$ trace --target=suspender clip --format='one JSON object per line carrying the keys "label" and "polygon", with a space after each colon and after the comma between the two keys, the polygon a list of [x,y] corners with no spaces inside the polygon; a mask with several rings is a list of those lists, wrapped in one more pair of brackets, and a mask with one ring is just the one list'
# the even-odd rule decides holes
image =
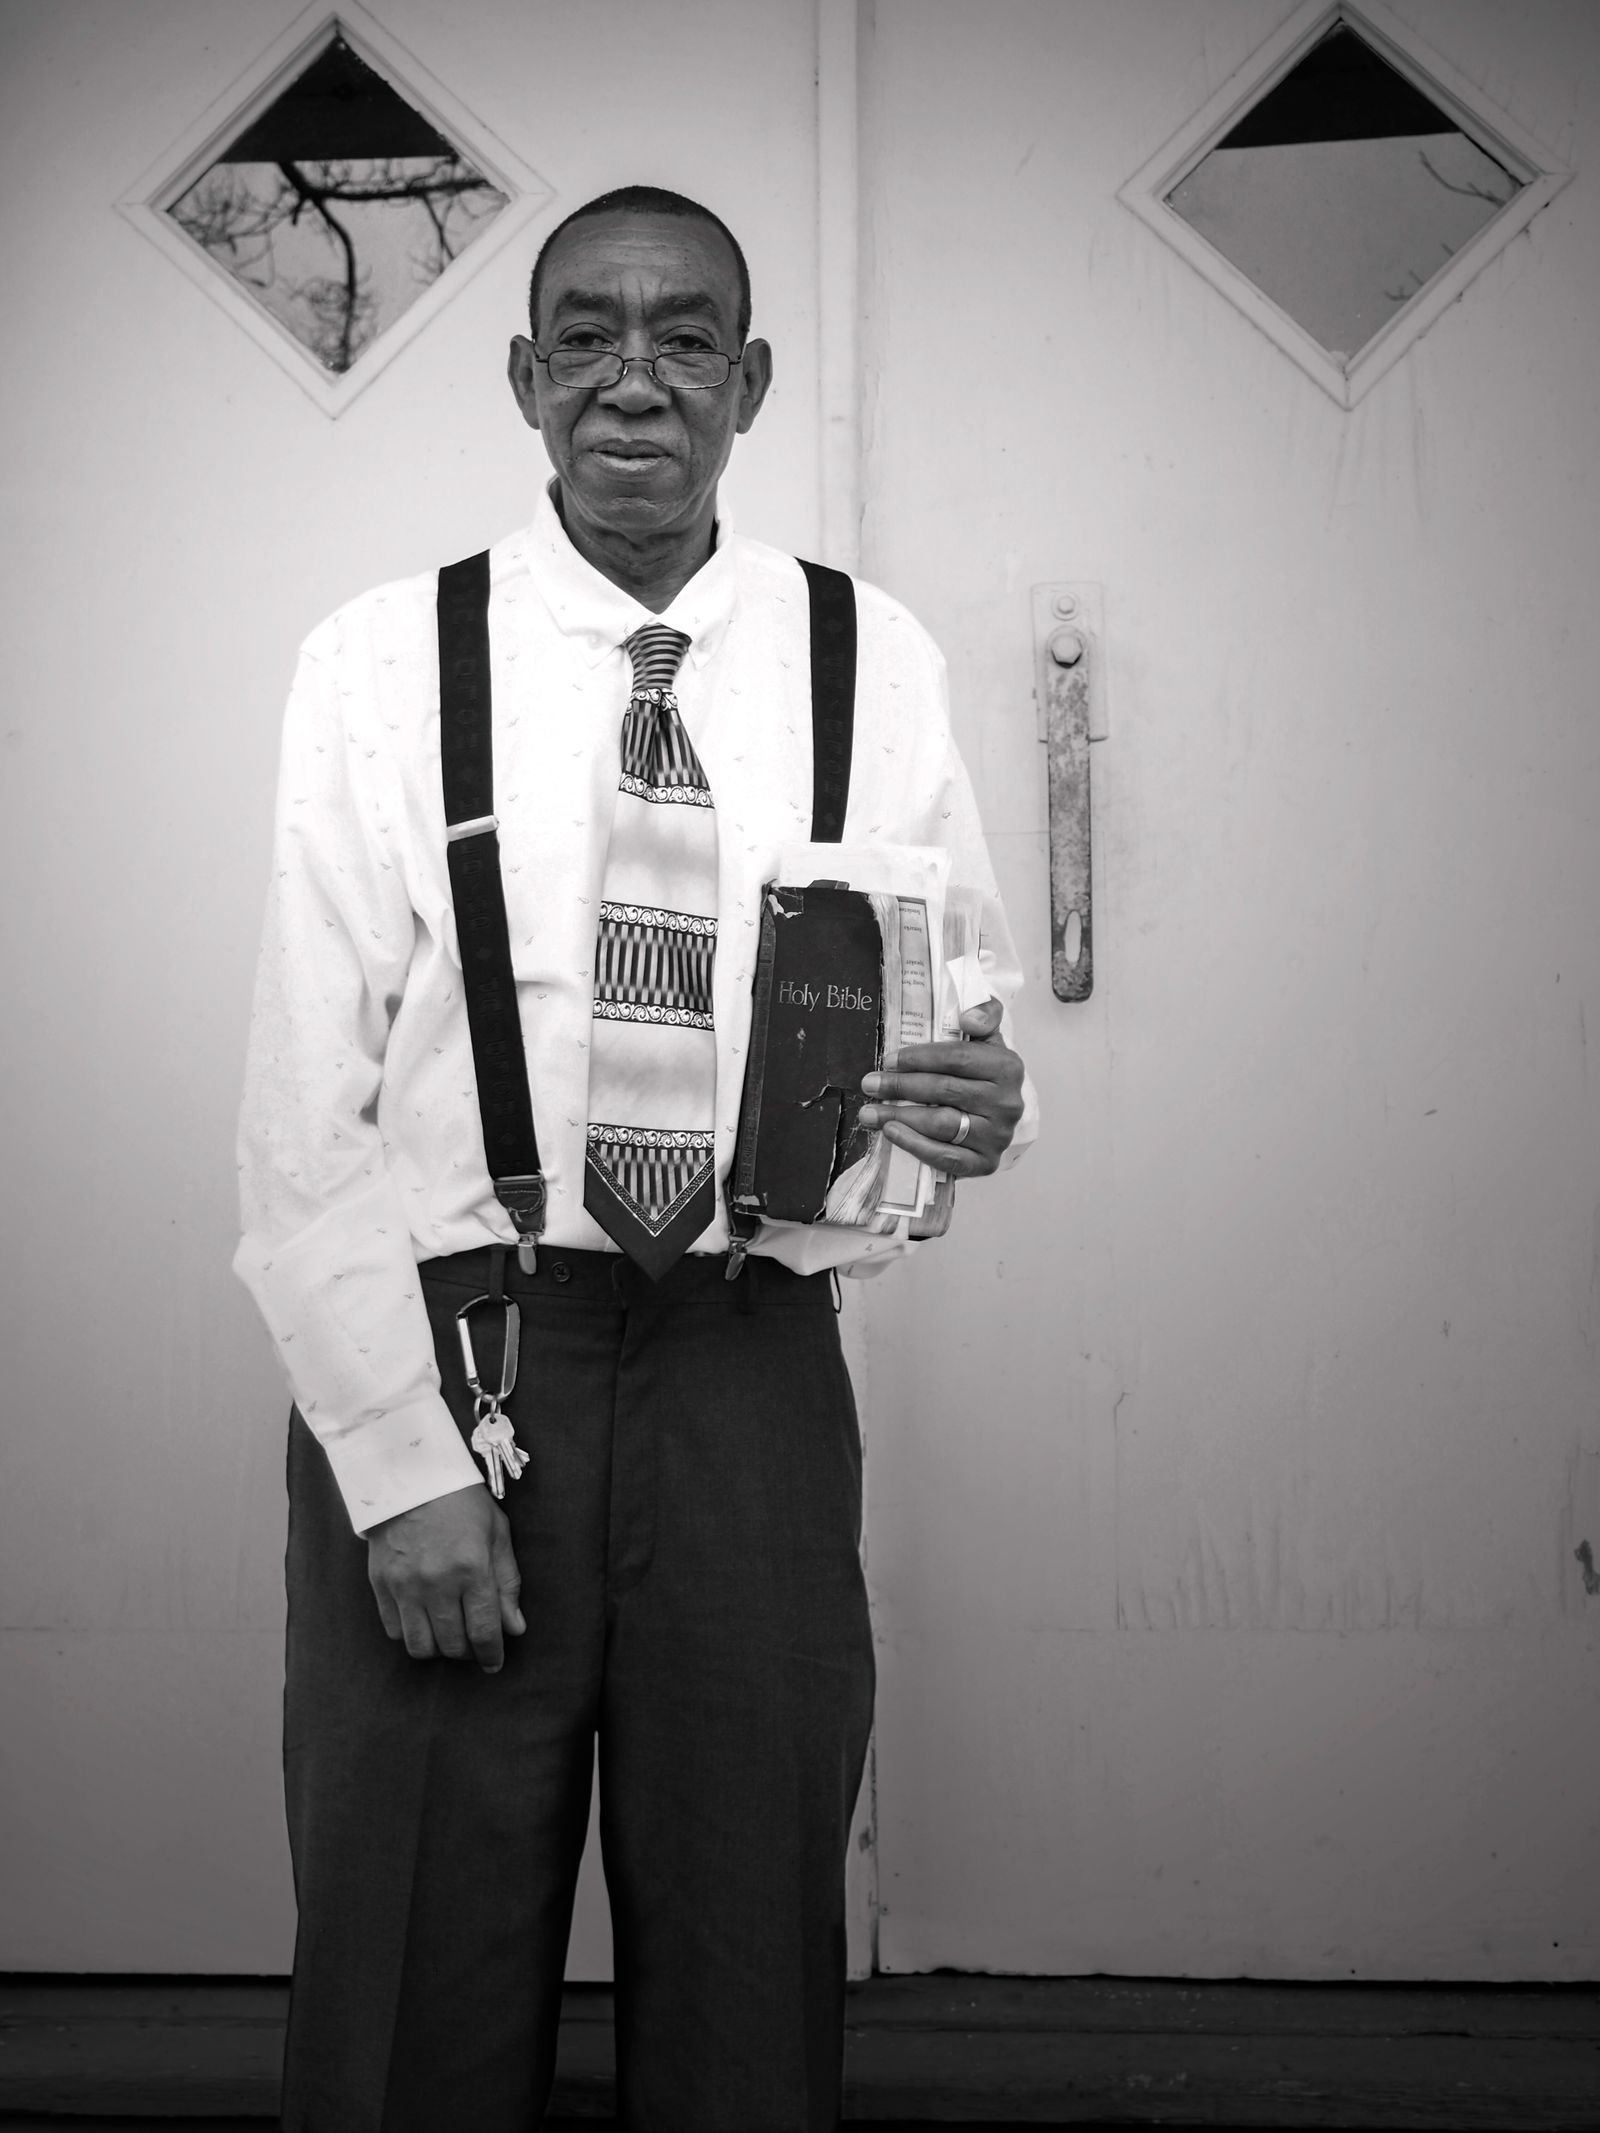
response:
{"label": "suspender clip", "polygon": [[494,1183],[495,1194],[509,1214],[519,1234],[517,1250],[520,1270],[531,1275],[537,1272],[537,1241],[545,1226],[546,1212],[546,1186],[542,1173],[498,1178]]}
{"label": "suspender clip", "polygon": [[728,1259],[725,1278],[730,1282],[737,1279],[743,1271],[750,1244],[759,1232],[760,1218],[755,1203],[743,1207],[730,1191],[726,1195],[726,1205],[730,1236]]}

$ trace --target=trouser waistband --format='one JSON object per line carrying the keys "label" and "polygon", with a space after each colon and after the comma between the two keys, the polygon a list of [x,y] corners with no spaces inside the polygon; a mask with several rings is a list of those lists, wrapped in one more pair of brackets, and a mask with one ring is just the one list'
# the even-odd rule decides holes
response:
{"label": "trouser waistband", "polygon": [[790,1305],[834,1307],[830,1273],[801,1274],[770,1258],[749,1256],[737,1278],[728,1279],[729,1254],[686,1254],[656,1283],[622,1253],[539,1244],[535,1273],[523,1272],[514,1247],[481,1247],[419,1261],[419,1273],[429,1285],[461,1289],[476,1296],[494,1291],[496,1259],[500,1259],[503,1294],[515,1298],[541,1297],[628,1305],[649,1300],[670,1304],[719,1304],[747,1311],[758,1295],[761,1307]]}

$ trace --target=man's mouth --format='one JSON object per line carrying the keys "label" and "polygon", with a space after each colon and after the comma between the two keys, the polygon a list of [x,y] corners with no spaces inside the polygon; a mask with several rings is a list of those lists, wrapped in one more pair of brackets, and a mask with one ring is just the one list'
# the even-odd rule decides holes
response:
{"label": "man's mouth", "polygon": [[615,440],[590,447],[592,455],[609,466],[626,468],[635,471],[645,470],[664,461],[669,456],[662,448],[645,442]]}

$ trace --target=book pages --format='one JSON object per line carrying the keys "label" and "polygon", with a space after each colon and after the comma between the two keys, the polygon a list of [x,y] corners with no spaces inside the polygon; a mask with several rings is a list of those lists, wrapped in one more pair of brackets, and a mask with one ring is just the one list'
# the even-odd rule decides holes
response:
{"label": "book pages", "polygon": [[[946,895],[943,934],[944,964],[937,1035],[942,1039],[960,1038],[960,1016],[965,1010],[984,1004],[991,992],[980,961],[982,898],[978,891],[965,885],[951,884]],[[911,1226],[911,1236],[918,1238],[942,1236],[949,1227],[954,1205],[955,1179],[946,1173],[935,1172],[931,1198]]]}
{"label": "book pages", "polygon": [[[885,1024],[883,1065],[893,1069],[903,1048],[928,1042],[933,1038],[936,1000],[933,953],[927,903],[919,897],[899,896],[887,916],[886,934],[897,932],[900,964],[900,1001],[896,1026]],[[883,1140],[880,1133],[878,1142],[888,1152],[877,1206],[885,1214],[914,1216],[922,1212],[934,1189],[934,1173],[912,1151]]]}

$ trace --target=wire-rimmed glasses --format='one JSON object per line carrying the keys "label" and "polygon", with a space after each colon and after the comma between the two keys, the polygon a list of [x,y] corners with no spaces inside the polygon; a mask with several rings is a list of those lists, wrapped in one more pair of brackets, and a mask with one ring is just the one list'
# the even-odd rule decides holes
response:
{"label": "wire-rimmed glasses", "polygon": [[621,381],[630,365],[642,365],[659,385],[672,390],[704,390],[725,384],[739,358],[713,349],[670,350],[651,357],[623,357],[615,351],[559,347],[544,355],[535,350],[535,359],[544,365],[553,383],[576,388],[608,389]]}

